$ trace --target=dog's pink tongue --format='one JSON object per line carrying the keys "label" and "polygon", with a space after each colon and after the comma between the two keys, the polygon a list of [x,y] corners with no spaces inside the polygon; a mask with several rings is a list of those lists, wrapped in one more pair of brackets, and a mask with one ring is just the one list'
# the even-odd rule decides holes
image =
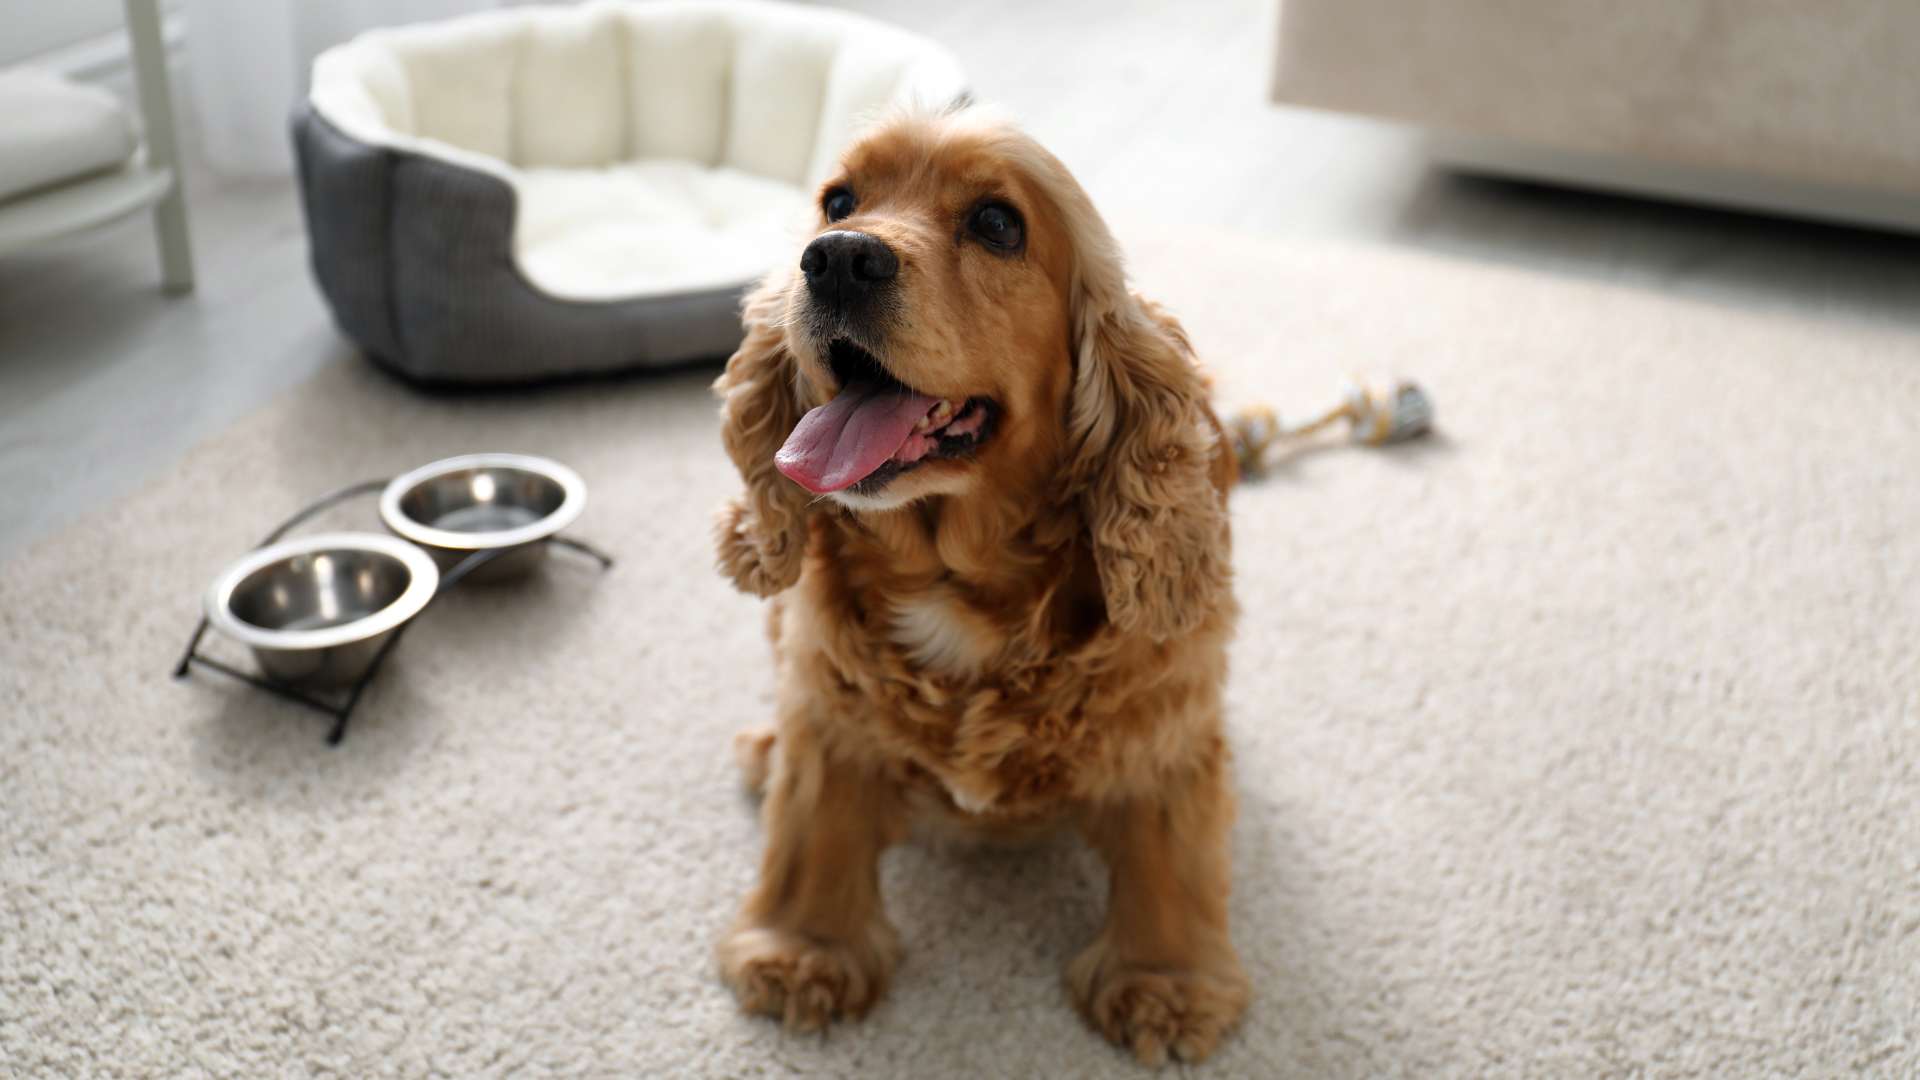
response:
{"label": "dog's pink tongue", "polygon": [[892,457],[911,435],[917,422],[942,399],[902,389],[883,389],[871,382],[851,382],[831,403],[811,410],[801,419],[775,459],[776,467],[785,475],[817,495],[839,491],[864,479]]}

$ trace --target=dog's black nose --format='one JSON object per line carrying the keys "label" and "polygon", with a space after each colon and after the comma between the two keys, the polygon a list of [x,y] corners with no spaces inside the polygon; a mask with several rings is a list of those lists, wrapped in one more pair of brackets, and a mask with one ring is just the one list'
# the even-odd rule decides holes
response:
{"label": "dog's black nose", "polygon": [[899,259],[888,245],[871,234],[849,230],[835,230],[818,235],[804,250],[799,264],[810,292],[823,303],[839,306],[852,304],[890,285],[898,274]]}

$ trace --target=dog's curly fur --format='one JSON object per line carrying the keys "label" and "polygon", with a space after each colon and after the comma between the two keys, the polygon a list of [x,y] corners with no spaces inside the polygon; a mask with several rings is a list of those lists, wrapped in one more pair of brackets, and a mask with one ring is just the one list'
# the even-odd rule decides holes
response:
{"label": "dog's curly fur", "polygon": [[[1064,820],[1076,823],[1110,866],[1110,907],[1098,937],[1067,970],[1067,985],[1096,1028],[1147,1060],[1204,1058],[1244,1011],[1249,986],[1228,934],[1229,830],[1234,810],[1220,710],[1226,646],[1234,621],[1226,498],[1235,467],[1184,334],[1172,316],[1128,290],[1116,242],[1065,166],[1014,126],[981,109],[900,113],[879,123],[849,149],[821,199],[845,192],[858,204],[849,217],[816,225],[878,237],[899,259],[888,315],[862,342],[894,378],[925,393],[995,403],[993,433],[970,454],[922,463],[875,490],[815,497],[776,470],[775,456],[807,410],[830,401],[839,388],[806,279],[794,266],[770,275],[746,303],[747,338],[719,380],[725,445],[746,487],[720,514],[719,566],[743,591],[774,598],[770,611],[779,682],[777,727],[741,736],[751,782],[764,782],[767,847],[759,881],[720,951],[722,972],[746,1010],[773,1013],[802,1029],[865,1013],[887,989],[899,943],[879,904],[877,856],[926,816],[1002,836]],[[1012,208],[1025,225],[1018,250],[999,250],[969,233],[969,216],[987,199]]]}

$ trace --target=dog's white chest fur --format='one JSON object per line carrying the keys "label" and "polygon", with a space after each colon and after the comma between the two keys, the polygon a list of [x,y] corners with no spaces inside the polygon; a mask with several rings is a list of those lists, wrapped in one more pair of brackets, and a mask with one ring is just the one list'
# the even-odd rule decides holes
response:
{"label": "dog's white chest fur", "polygon": [[[976,677],[989,668],[1003,644],[992,622],[945,586],[935,586],[894,602],[891,636],[924,675],[961,679]],[[943,777],[945,787],[958,807],[973,814],[991,810],[999,794],[997,783],[989,776]]]}
{"label": "dog's white chest fur", "polygon": [[1001,645],[988,619],[943,586],[935,586],[894,602],[891,637],[925,674],[952,678],[978,675]]}

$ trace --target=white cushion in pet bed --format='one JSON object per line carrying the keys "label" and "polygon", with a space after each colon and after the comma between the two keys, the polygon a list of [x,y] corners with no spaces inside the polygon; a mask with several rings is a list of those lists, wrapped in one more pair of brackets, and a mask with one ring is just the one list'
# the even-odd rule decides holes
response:
{"label": "white cushion in pet bed", "polygon": [[579,301],[727,287],[762,275],[790,244],[790,224],[810,203],[801,188],[728,167],[707,169],[687,160],[654,159],[590,169],[523,169],[514,180],[520,201],[514,243],[523,272],[551,295]]}

